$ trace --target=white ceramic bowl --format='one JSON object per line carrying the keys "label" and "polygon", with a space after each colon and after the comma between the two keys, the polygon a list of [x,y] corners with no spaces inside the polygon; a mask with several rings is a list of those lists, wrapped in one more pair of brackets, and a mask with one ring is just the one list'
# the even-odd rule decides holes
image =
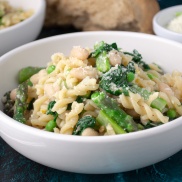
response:
{"label": "white ceramic bowl", "polygon": [[182,5],[177,5],[179,6],[174,6],[160,11],[154,16],[153,21],[153,29],[155,34],[161,37],[163,37],[172,40],[182,43],[182,35],[181,33],[177,33],[167,29],[166,27],[169,22],[173,19],[174,19],[176,12],[182,12]]}
{"label": "white ceramic bowl", "polygon": [[[44,131],[27,126],[12,119],[0,111],[0,135],[10,146],[23,155],[37,162],[50,167],[62,170],[81,173],[113,173],[127,171],[144,167],[160,161],[174,154],[182,149],[182,119],[181,117],[169,123],[147,130],[123,135],[109,136],[87,137],[62,135]],[[44,66],[50,61],[50,57],[53,53],[60,52],[68,54],[74,44],[88,47],[93,47],[95,42],[103,40],[109,43],[117,42],[119,46],[126,50],[131,51],[135,49],[142,53],[144,59],[148,62],[155,62],[164,68],[165,71],[170,72],[175,69],[182,70],[181,58],[182,46],[181,44],[154,36],[139,33],[119,32],[87,32],[83,33],[77,33],[61,35],[33,42],[15,49],[4,55],[0,59],[0,99],[5,92],[16,87],[16,78],[18,70],[27,66]],[[2,109],[2,104],[0,104],[0,109]]]}
{"label": "white ceramic bowl", "polygon": [[5,53],[13,49],[26,43],[28,43],[36,39],[36,38],[40,32],[44,21],[45,15],[45,0],[7,0],[11,6],[16,7],[22,8],[25,10],[30,10],[30,9],[34,11],[33,15],[29,18],[17,24],[7,28],[0,30],[0,40],[1,44],[0,51],[0,56]]}

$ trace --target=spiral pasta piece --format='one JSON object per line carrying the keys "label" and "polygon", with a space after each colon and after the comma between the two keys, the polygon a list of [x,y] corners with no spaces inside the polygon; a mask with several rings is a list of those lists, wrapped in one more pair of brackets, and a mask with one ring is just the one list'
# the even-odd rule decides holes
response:
{"label": "spiral pasta piece", "polygon": [[79,117],[79,114],[82,112],[84,105],[85,104],[81,103],[73,102],[72,107],[72,109],[66,116],[65,126],[64,124],[62,128],[61,127],[61,132],[62,134],[66,134],[71,135],[75,126],[78,121]]}
{"label": "spiral pasta piece", "polygon": [[134,94],[131,92],[129,92],[129,96],[126,96],[123,94],[120,95],[118,101],[124,108],[130,109],[134,109],[136,113],[137,113],[142,116],[146,116],[145,115],[152,121],[157,122],[162,121],[160,122],[164,123],[168,122],[168,117],[164,116],[159,110],[152,108],[147,104],[139,94]]}
{"label": "spiral pasta piece", "polygon": [[164,74],[162,78],[162,81],[170,86],[174,92],[176,97],[180,100],[181,103],[182,101],[182,73],[178,71],[173,71],[172,74]]}
{"label": "spiral pasta piece", "polygon": [[72,95],[70,97],[68,90],[64,87],[63,86],[62,90],[60,90],[57,94],[55,102],[56,100],[56,102],[53,108],[52,109],[53,112],[57,111],[56,112],[59,114],[61,114],[66,111],[68,104],[73,102],[74,100],[75,102],[76,96]]}
{"label": "spiral pasta piece", "polygon": [[178,98],[177,98],[173,95],[167,95],[166,93],[162,92],[159,93],[159,97],[160,97],[167,101],[167,104],[169,108],[174,108],[179,115],[182,116],[182,106]]}

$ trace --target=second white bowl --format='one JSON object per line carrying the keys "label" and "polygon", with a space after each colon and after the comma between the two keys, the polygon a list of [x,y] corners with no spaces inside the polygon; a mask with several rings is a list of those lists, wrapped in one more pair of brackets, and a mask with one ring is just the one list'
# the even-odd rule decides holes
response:
{"label": "second white bowl", "polygon": [[17,47],[32,41],[36,39],[36,38],[40,32],[44,21],[45,13],[45,0],[19,0],[7,0],[10,5],[14,7],[18,7],[23,9],[26,10],[33,10],[33,15],[29,18],[25,20],[24,21],[10,27],[0,30],[0,40],[1,44],[0,49],[0,56],[5,53]]}
{"label": "second white bowl", "polygon": [[174,19],[176,13],[178,12],[182,12],[182,5],[177,5],[179,6],[174,6],[169,8],[163,9],[165,10],[160,11],[154,16],[153,21],[153,29],[155,34],[161,37],[163,37],[172,40],[182,43],[182,34],[178,33],[172,31],[167,29],[167,24],[173,19]]}

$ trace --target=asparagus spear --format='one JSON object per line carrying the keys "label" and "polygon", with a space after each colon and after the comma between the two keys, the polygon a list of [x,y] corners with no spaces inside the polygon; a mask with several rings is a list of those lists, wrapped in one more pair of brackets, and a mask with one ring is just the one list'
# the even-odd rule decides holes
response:
{"label": "asparagus spear", "polygon": [[45,69],[41,67],[27,67],[22,69],[21,69],[18,74],[18,81],[20,84],[27,80],[33,75],[37,73],[42,69]]}
{"label": "asparagus spear", "polygon": [[14,114],[13,118],[18,121],[22,123],[25,123],[26,121],[25,116],[25,112],[27,108],[27,102],[26,104],[27,99],[28,95],[27,97],[28,90],[28,86],[27,82],[24,82],[18,86],[16,96],[15,105]]}
{"label": "asparagus spear", "polygon": [[112,119],[102,110],[99,112],[99,114],[96,119],[99,124],[106,127],[109,123],[110,124],[114,130],[116,134],[121,134],[128,133],[121,127]]}
{"label": "asparagus spear", "polygon": [[94,103],[102,110],[103,110],[106,115],[114,121],[122,128],[126,131],[129,132],[131,132],[139,130],[138,126],[137,125],[133,120],[133,118],[129,115],[128,115],[120,108],[116,102],[104,93],[102,92],[96,92],[92,94],[91,98]]}
{"label": "asparagus spear", "polygon": [[108,52],[104,51],[103,52],[99,54],[99,55],[96,59],[96,65],[97,69],[101,72],[105,72],[104,73],[110,70],[111,65],[110,64],[109,57],[108,59],[107,53]]}
{"label": "asparagus spear", "polygon": [[117,44],[116,43],[108,44],[103,41],[100,42],[94,45],[94,50],[90,55],[90,57],[96,58],[96,65],[97,69],[101,72],[102,72],[106,73],[105,72],[109,71],[111,66],[110,63],[108,56],[108,52],[114,49],[117,50],[118,50]]}

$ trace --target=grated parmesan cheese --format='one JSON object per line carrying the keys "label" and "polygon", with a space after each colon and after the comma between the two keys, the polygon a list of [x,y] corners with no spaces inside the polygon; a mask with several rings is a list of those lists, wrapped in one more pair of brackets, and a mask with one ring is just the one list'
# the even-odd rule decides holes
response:
{"label": "grated parmesan cheese", "polygon": [[167,28],[168,29],[175,32],[180,33],[182,33],[182,15],[178,16],[171,20],[168,25]]}

